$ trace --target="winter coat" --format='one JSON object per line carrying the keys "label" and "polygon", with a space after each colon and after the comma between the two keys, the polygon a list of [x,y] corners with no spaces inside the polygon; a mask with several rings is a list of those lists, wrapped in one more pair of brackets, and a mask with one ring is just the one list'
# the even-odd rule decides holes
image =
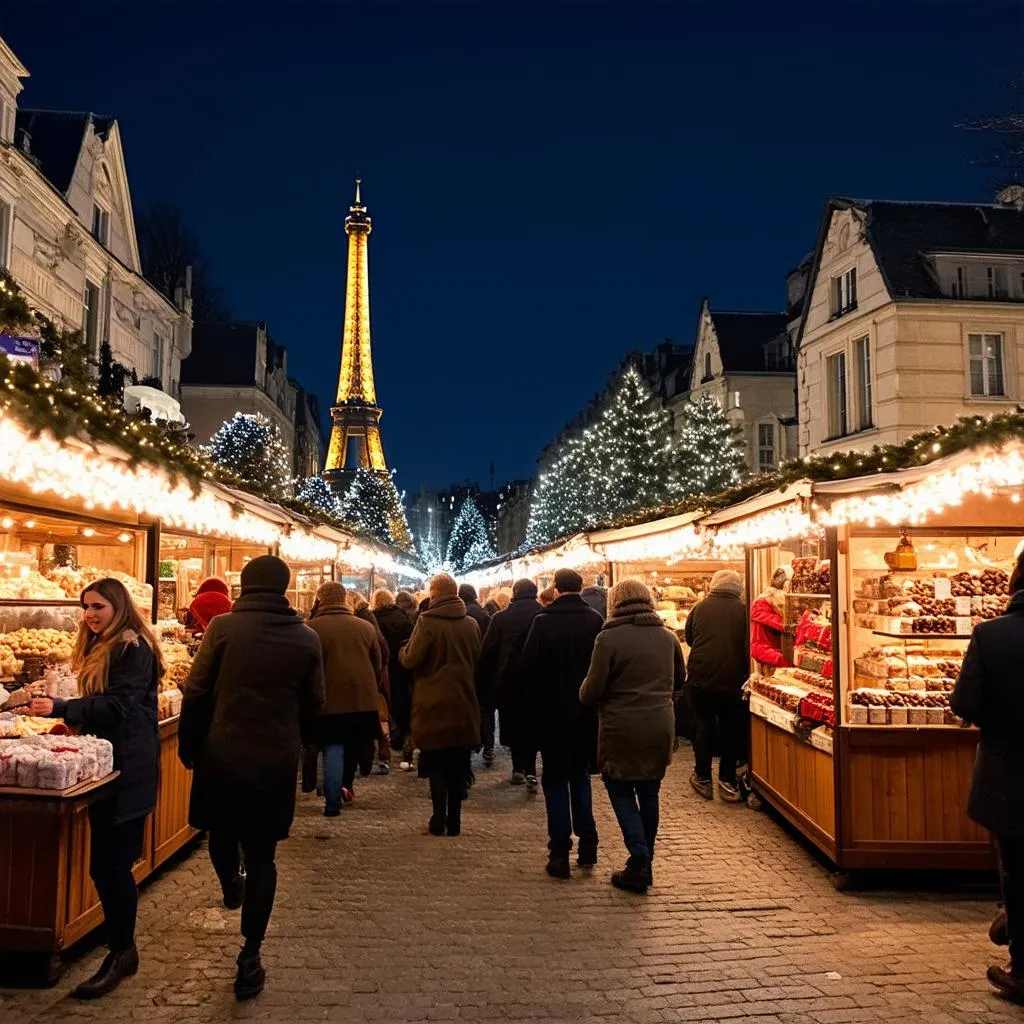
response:
{"label": "winter coat", "polygon": [[414,624],[407,614],[395,605],[391,605],[376,612],[377,623],[385,639],[388,649],[388,674],[392,716],[403,733],[408,731],[411,708],[411,698],[412,678],[410,672],[400,663],[399,652],[402,646],[410,638]]}
{"label": "winter coat", "polygon": [[780,667],[790,665],[782,651],[782,638],[784,630],[784,620],[773,599],[783,592],[770,589],[758,597],[751,606],[750,619],[750,653],[755,660],[769,666]]}
{"label": "winter coat", "polygon": [[358,712],[376,711],[383,670],[381,650],[377,634],[371,624],[357,617],[349,608],[332,606],[322,611],[307,623],[320,639],[323,664],[325,698],[324,716]]}
{"label": "winter coat", "polygon": [[648,602],[636,602],[618,606],[614,617],[607,620],[595,643],[590,668],[579,694],[582,704],[599,709],[598,764],[604,777],[621,780],[658,780],[663,778],[671,759],[675,730],[674,695],[682,689],[686,676],[680,644],[674,633],[667,628]]}
{"label": "winter coat", "polygon": [[586,604],[579,594],[567,594],[558,598],[533,620],[522,655],[522,672],[530,691],[530,714],[537,727],[537,736],[546,771],[562,772],[596,765],[597,717],[594,709],[584,707],[579,701],[579,690],[589,670],[595,640],[603,625],[602,617]]}
{"label": "winter coat", "polygon": [[279,840],[286,838],[294,816],[296,779],[301,744],[314,742],[317,721],[324,709],[324,686],[320,639],[281,594],[253,593],[238,598],[231,613],[214,618],[205,634],[185,686],[179,725],[179,757],[186,766],[194,768],[189,820],[196,829],[224,831],[229,834]]}
{"label": "winter coat", "polygon": [[468,616],[464,602],[455,595],[432,599],[427,609],[420,614],[409,640],[400,653],[401,663],[413,674],[411,730],[414,743],[422,752],[451,748],[474,748],[480,744],[480,712],[474,682],[475,669],[481,643],[479,629],[473,619]]}
{"label": "winter coat", "polygon": [[232,607],[228,585],[218,577],[209,577],[201,582],[185,616],[185,624],[188,629],[198,633],[204,632],[213,616],[230,612]]}
{"label": "winter coat", "polygon": [[112,651],[106,690],[100,693],[76,699],[54,699],[52,715],[85,733],[110,741],[113,747],[114,768],[122,774],[104,794],[114,800],[114,823],[120,823],[146,815],[154,808],[157,794],[160,752],[157,694],[158,690],[157,663],[149,644],[130,629],[121,636],[122,644],[120,651]]}
{"label": "winter coat", "polygon": [[491,617],[477,601],[466,603],[466,614],[475,621],[479,629],[481,640],[485,637],[491,621]]}
{"label": "winter coat", "polygon": [[528,693],[521,669],[521,658],[526,639],[533,621],[543,610],[536,598],[519,598],[512,601],[507,609],[496,614],[483,641],[476,673],[477,692],[481,707],[487,710],[500,709],[501,741],[506,746],[529,745],[533,731],[530,719]]}
{"label": "winter coat", "polygon": [[607,618],[608,611],[607,607],[608,595],[607,589],[596,585],[594,585],[583,588],[580,595],[587,604],[601,615],[603,619]]}
{"label": "winter coat", "polygon": [[952,710],[967,722],[980,727],[980,738],[967,810],[973,820],[997,835],[1019,840],[1024,838],[1024,687],[1024,591],[1018,591],[1012,598],[1005,614],[995,619],[979,623],[974,629],[950,703]]}
{"label": "winter coat", "polygon": [[747,643],[747,619],[746,608],[741,599],[726,592],[713,590],[692,609],[686,621],[685,630],[686,643],[691,649],[687,664],[688,684],[694,688],[711,689],[735,694],[737,698],[750,673],[750,662]]}

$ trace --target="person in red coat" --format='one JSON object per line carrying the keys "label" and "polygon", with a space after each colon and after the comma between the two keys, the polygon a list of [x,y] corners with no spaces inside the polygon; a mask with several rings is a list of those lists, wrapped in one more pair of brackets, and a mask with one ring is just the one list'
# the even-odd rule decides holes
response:
{"label": "person in red coat", "polygon": [[774,573],[771,584],[752,604],[750,616],[750,630],[751,656],[760,664],[775,667],[789,667],[790,663],[783,654],[782,643],[784,623],[782,612],[784,596],[784,590],[787,574],[785,568],[780,568]]}
{"label": "person in red coat", "polygon": [[213,617],[231,612],[232,606],[227,583],[220,578],[212,577],[204,580],[199,586],[196,594],[186,614],[185,624],[187,628],[197,633],[204,633]]}

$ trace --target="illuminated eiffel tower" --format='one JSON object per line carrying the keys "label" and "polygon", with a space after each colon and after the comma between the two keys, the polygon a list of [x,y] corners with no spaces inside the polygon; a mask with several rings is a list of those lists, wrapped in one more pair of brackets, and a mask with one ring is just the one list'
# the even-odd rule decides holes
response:
{"label": "illuminated eiffel tower", "polygon": [[348,255],[344,330],[336,401],[332,409],[332,430],[323,477],[336,493],[344,493],[355,471],[360,468],[369,469],[383,477],[388,476],[379,427],[382,411],[377,404],[372,361],[369,303],[368,240],[371,230],[371,220],[361,199],[361,180],[357,179],[354,202],[345,221],[345,231],[348,236]]}

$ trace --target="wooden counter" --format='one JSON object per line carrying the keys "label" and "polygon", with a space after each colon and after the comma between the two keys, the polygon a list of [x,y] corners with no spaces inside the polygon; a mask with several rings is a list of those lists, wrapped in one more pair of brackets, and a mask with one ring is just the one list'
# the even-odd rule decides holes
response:
{"label": "wooden counter", "polygon": [[[102,797],[115,778],[116,774],[62,791],[0,787],[0,953],[36,954],[47,961],[46,974],[54,981],[60,972],[59,954],[102,923],[102,911],[89,875],[89,806]],[[196,834],[187,824],[191,774],[177,760],[177,718],[160,723],[161,774],[155,810],[147,820],[142,857],[135,865],[134,875],[140,883]]]}

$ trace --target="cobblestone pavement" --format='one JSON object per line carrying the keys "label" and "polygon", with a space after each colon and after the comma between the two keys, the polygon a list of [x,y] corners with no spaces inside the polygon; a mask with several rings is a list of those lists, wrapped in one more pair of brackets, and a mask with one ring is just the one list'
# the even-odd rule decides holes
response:
{"label": "cobblestone pavement", "polygon": [[278,901],[265,949],[268,987],[258,1000],[238,1006],[231,991],[239,915],[220,908],[219,889],[201,849],[146,886],[140,903],[140,974],[96,1005],[66,999],[69,987],[95,969],[103,951],[82,955],[54,990],[0,990],[2,1024],[80,1019],[126,1022],[254,1020],[408,1022],[426,1020],[606,1021],[633,1024],[678,1021],[739,1021],[743,1024],[843,1024],[864,1021],[950,1023],[1020,1021],[1023,1012],[991,994],[983,974],[995,956],[985,932],[995,905],[986,897],[899,891],[836,893],[826,871],[769,815],[698,799],[687,784],[691,757],[683,751],[665,783],[655,886],[646,898],[618,892],[607,883],[610,871],[625,855],[603,791],[594,791],[602,840],[599,868],[562,883],[546,877],[543,801],[509,785],[507,761],[479,773],[459,839],[429,837],[426,783],[406,774],[357,781],[357,802],[338,819],[324,820],[317,800],[302,799],[292,838],[281,847]]}

